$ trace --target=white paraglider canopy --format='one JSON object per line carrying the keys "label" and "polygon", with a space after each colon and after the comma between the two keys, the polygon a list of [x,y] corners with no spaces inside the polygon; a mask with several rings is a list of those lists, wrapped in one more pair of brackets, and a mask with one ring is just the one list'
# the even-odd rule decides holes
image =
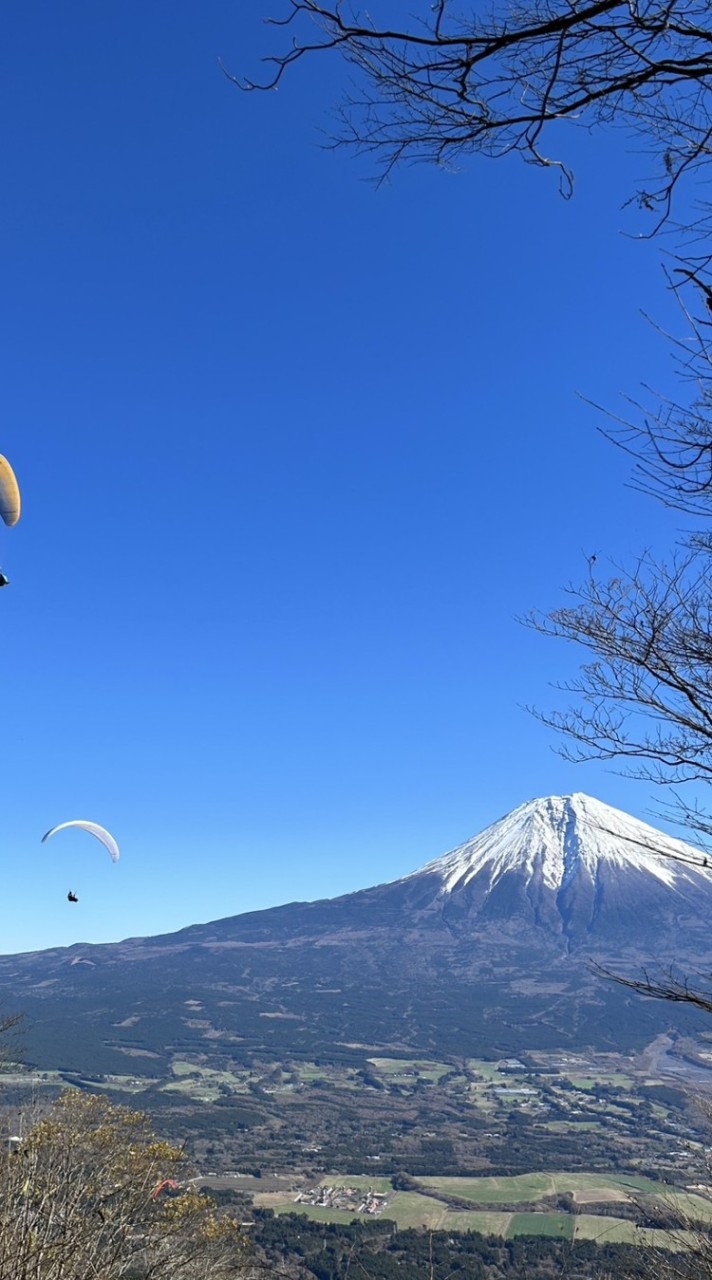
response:
{"label": "white paraglider canopy", "polygon": [[118,844],[112,835],[103,827],[91,821],[77,819],[68,821],[57,825],[46,832],[42,839],[43,843],[60,831],[67,828],[76,827],[87,831],[102,843],[108,852],[113,862],[117,862],[120,856]]}

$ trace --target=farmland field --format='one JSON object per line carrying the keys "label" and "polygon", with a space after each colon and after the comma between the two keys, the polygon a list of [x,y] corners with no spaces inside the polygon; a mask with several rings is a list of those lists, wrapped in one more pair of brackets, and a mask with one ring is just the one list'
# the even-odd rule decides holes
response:
{"label": "farmland field", "polygon": [[470,1212],[447,1211],[443,1221],[443,1229],[462,1232],[469,1231],[475,1231],[485,1234],[497,1235],[505,1237],[509,1234],[510,1223],[513,1215],[503,1212],[474,1210]]}
{"label": "farmland field", "polygon": [[441,1202],[414,1192],[396,1192],[383,1213],[383,1217],[395,1221],[400,1229],[423,1226],[435,1230],[443,1229],[447,1213],[445,1206]]}
{"label": "farmland field", "polygon": [[586,1076],[581,1076],[573,1074],[569,1077],[573,1085],[580,1089],[591,1090],[601,1085],[613,1086],[629,1090],[633,1084],[632,1076],[614,1072],[606,1075]]}
{"label": "farmland field", "polygon": [[571,1240],[573,1236],[573,1228],[574,1220],[573,1216],[565,1213],[537,1213],[532,1212],[513,1214],[506,1234],[508,1238],[517,1235],[540,1235]]}
{"label": "farmland field", "polygon": [[684,1232],[670,1232],[658,1229],[638,1229],[633,1221],[620,1219],[597,1217],[593,1215],[578,1215],[575,1220],[574,1240],[592,1240],[599,1244],[612,1243],[619,1243],[670,1249],[684,1248],[691,1242]]}
{"label": "farmland field", "polygon": [[[659,1229],[639,1229],[633,1221],[590,1214],[569,1215],[561,1212],[531,1212],[513,1213],[490,1211],[450,1211],[437,1201],[414,1192],[396,1192],[383,1213],[383,1219],[394,1222],[400,1230],[417,1227],[443,1231],[473,1231],[510,1238],[525,1235],[535,1235],[571,1240],[589,1240],[601,1243],[621,1243],[669,1249],[685,1248],[690,1240],[683,1231],[670,1232]],[[357,1215],[352,1211],[296,1203],[273,1193],[256,1197],[256,1204],[268,1205],[278,1215],[290,1213],[302,1214],[315,1221],[349,1224]]]}
{"label": "farmland field", "polygon": [[[398,1228],[422,1227],[433,1230],[472,1231],[503,1236],[537,1235],[564,1239],[588,1239],[624,1243],[643,1243],[643,1233],[632,1220],[589,1213],[569,1213],[560,1209],[534,1208],[546,1197],[572,1193],[577,1204],[593,1206],[597,1203],[630,1202],[629,1193],[637,1190],[673,1201],[691,1216],[706,1221],[712,1220],[712,1203],[701,1196],[681,1192],[675,1195],[670,1187],[643,1177],[577,1172],[537,1172],[515,1176],[455,1178],[447,1177],[423,1177],[416,1185],[428,1189],[430,1195],[417,1190],[394,1190],[389,1177],[331,1175],[322,1179],[321,1187],[351,1187],[365,1194],[368,1190],[389,1196],[378,1217],[395,1222]],[[322,1221],[345,1222],[358,1216],[356,1210],[294,1203],[292,1194],[257,1195],[255,1203],[282,1213],[297,1212]],[[657,1244],[669,1248],[683,1242],[680,1234],[645,1231]],[[447,1204],[451,1197],[472,1202],[472,1211]],[[516,1204],[522,1204],[521,1212],[511,1211]],[[509,1210],[493,1208],[498,1204],[509,1206]]]}
{"label": "farmland field", "polygon": [[[632,1200],[637,1191],[704,1223],[712,1223],[712,1199],[699,1194],[707,1180],[702,1135],[679,1087],[656,1077],[649,1061],[618,1054],[544,1054],[496,1060],[394,1055],[389,1045],[345,1045],[337,1060],[240,1058],[229,1052],[219,1055],[210,1041],[210,1052],[176,1052],[157,1075],[133,1075],[133,1065],[85,1079],[76,1073],[23,1071],[11,1066],[0,1076],[8,1132],[14,1132],[35,1091],[58,1092],[63,1086],[95,1089],[155,1110],[173,1139],[184,1142],[204,1180],[217,1189],[251,1194],[255,1206],[304,1215],[323,1223],[389,1221],[400,1227],[491,1234],[506,1238],[523,1235],[670,1245],[671,1235],[636,1228]],[[355,1188],[357,1196],[322,1194],[324,1186]],[[375,1192],[360,1215],[358,1193]],[[638,1170],[660,1170],[660,1182],[639,1175]]]}
{"label": "farmland field", "polygon": [[276,1215],[280,1215],[288,1213],[297,1213],[316,1221],[348,1224],[357,1216],[352,1212],[304,1204],[297,1205],[290,1201],[286,1204],[274,1204],[270,1206]]}
{"label": "farmland field", "polygon": [[347,1175],[330,1175],[322,1179],[322,1185],[326,1184],[337,1187],[353,1187],[364,1191],[370,1190],[383,1193],[392,1191],[391,1179],[386,1177],[358,1175],[353,1176]]}
{"label": "farmland field", "polygon": [[389,1077],[403,1077],[408,1073],[437,1082],[443,1076],[452,1071],[452,1066],[432,1060],[414,1059],[401,1059],[373,1057],[368,1059],[369,1063],[378,1071]]}
{"label": "farmland field", "polygon": [[508,1203],[520,1201],[528,1202],[555,1193],[554,1175],[546,1173],[534,1173],[505,1177],[484,1177],[462,1178],[440,1177],[422,1177],[421,1182],[435,1191],[480,1203]]}
{"label": "farmland field", "polygon": [[490,1177],[486,1176],[466,1178],[446,1177],[421,1177],[422,1184],[442,1194],[470,1200],[474,1203],[502,1203],[531,1202],[546,1196],[582,1191],[600,1190],[607,1193],[605,1199],[613,1199],[617,1190],[624,1191],[633,1189],[660,1195],[665,1188],[649,1179],[632,1175],[612,1175],[578,1172],[573,1173],[559,1172],[536,1172],[508,1177]]}

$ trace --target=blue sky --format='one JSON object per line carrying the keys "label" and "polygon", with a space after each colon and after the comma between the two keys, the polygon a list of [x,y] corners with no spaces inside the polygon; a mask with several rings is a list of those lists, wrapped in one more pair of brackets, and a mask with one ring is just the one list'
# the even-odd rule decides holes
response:
{"label": "blue sky", "polygon": [[[554,704],[550,683],[574,670],[575,656],[520,627],[516,615],[560,601],[562,584],[581,575],[586,553],[624,557],[644,545],[665,546],[675,530],[671,517],[625,488],[627,462],[597,434],[598,416],[578,396],[613,405],[642,381],[672,387],[667,348],[640,313],[673,323],[655,247],[620,234],[637,226],[620,208],[646,161],[616,137],[596,140],[575,131],[561,139],[578,173],[575,200],[563,202],[550,175],[517,162],[470,162],[456,175],[416,166],[375,190],[370,163],[320,146],[342,75],[338,63],[304,64],[272,95],[241,95],[219,71],[218,57],[236,71],[254,71],[267,38],[255,13],[229,1],[9,3],[0,17],[2,360],[0,449],[15,465],[25,498],[21,524],[0,534],[0,558],[12,582],[0,599],[0,650],[3,674],[2,839],[5,911],[0,950],[9,951],[159,932],[284,901],[333,895],[406,874],[534,795],[582,790],[644,816],[650,792],[598,766],[573,767],[556,756],[553,737],[522,710],[523,703]],[[41,847],[45,829],[76,815],[107,824],[123,846],[114,867],[89,837],[67,832]]]}

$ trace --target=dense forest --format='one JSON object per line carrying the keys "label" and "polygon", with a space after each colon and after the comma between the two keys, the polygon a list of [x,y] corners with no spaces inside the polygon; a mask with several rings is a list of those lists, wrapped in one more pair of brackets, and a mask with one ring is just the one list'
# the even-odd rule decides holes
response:
{"label": "dense forest", "polygon": [[370,1280],[403,1280],[443,1280],[456,1274],[458,1280],[511,1280],[515,1277],[530,1280],[544,1280],[565,1275],[578,1280],[611,1275],[623,1280],[651,1275],[650,1251],[632,1246],[562,1241],[539,1236],[523,1236],[510,1240],[468,1232],[430,1232],[419,1230],[395,1230],[391,1222],[338,1224],[315,1222],[300,1214],[275,1216],[268,1210],[257,1214],[255,1243],[276,1266],[288,1259],[306,1276],[321,1280],[346,1280],[357,1262],[357,1274]]}

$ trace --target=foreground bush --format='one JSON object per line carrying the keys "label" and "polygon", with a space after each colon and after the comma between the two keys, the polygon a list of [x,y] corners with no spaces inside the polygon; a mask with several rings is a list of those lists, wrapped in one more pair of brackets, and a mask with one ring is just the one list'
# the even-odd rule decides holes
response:
{"label": "foreground bush", "polygon": [[110,1103],[106,1098],[70,1091],[61,1096],[48,1115],[37,1122],[15,1151],[0,1156],[0,1280],[119,1280],[123,1277],[180,1280],[219,1280],[244,1274],[246,1249],[237,1222],[216,1213],[216,1205],[185,1182],[191,1173],[181,1150],[158,1139],[144,1115]]}

